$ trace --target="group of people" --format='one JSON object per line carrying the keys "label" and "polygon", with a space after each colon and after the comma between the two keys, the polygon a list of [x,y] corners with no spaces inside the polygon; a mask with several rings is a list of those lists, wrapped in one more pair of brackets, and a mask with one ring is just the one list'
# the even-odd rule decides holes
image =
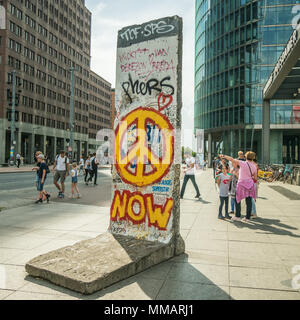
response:
{"label": "group of people", "polygon": [[[96,153],[89,156],[85,159],[81,158],[80,157],[79,168],[76,162],[73,162],[70,169],[70,161],[64,150],[61,150],[59,155],[56,156],[52,170],[53,174],[53,182],[58,190],[58,198],[65,198],[65,182],[66,178],[70,175],[72,180],[72,193],[71,198],[79,198],[81,197],[78,186],[78,178],[80,174],[83,174],[83,167],[85,170],[85,175],[84,179],[86,186],[94,179],[94,185],[97,185],[97,181],[98,161],[96,157]],[[45,201],[49,202],[51,195],[44,188],[45,183],[48,175],[50,171],[49,167],[42,152],[36,151],[34,158],[37,165],[31,170],[36,171],[36,184],[38,193],[38,198],[35,203],[41,203]]]}
{"label": "group of people", "polygon": [[[256,205],[256,201],[258,189],[258,166],[255,153],[250,151],[245,154],[241,151],[239,151],[237,160],[227,155],[220,155],[214,159],[213,164],[214,179],[219,187],[219,194],[220,202],[218,216],[219,219],[230,219],[233,221],[237,221],[241,220],[241,201],[245,199],[246,205],[246,217],[242,220],[247,222],[252,218],[257,218]],[[201,196],[195,177],[195,159],[188,151],[185,155],[185,161],[186,167],[184,170],[184,177],[180,195],[181,200],[183,198],[188,181],[191,180],[196,192],[195,198],[200,198]],[[229,212],[229,196],[231,199],[231,212]],[[222,212],[225,205],[225,216],[223,216]],[[233,217],[229,216],[234,213]]]}
{"label": "group of people", "polygon": [[[214,159],[213,165],[214,177],[219,187],[219,192],[220,202],[218,216],[219,219],[230,219],[233,221],[241,221],[241,201],[245,199],[246,205],[246,217],[242,220],[246,222],[253,218],[257,218],[256,205],[256,201],[258,189],[258,166],[255,153],[250,151],[245,154],[241,151],[239,151],[237,160],[227,155],[220,155]],[[229,214],[229,195],[231,198],[231,211]],[[225,217],[221,214],[225,203]],[[231,218],[230,213],[235,215]]]}

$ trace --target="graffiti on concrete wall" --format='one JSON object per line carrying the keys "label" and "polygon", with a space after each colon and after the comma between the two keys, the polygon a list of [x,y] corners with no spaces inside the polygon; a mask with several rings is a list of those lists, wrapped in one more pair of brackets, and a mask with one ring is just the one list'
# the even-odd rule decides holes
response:
{"label": "graffiti on concrete wall", "polygon": [[182,51],[179,47],[179,36],[181,19],[177,17],[156,20],[139,26],[133,26],[119,30],[117,56],[116,99],[119,103],[119,114],[114,124],[115,140],[113,179],[113,196],[111,208],[110,231],[116,234],[120,234],[153,241],[156,240],[167,243],[171,239],[175,208],[178,207],[178,200],[174,198],[175,185],[179,182],[179,178],[175,171],[174,159],[180,154],[180,143],[174,133],[180,122],[180,113],[181,103],[178,98],[178,82],[181,71],[179,55]]}

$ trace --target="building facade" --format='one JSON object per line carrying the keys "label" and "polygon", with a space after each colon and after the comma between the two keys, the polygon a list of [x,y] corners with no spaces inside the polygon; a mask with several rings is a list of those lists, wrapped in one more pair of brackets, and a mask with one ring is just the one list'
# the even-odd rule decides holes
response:
{"label": "building facade", "polygon": [[9,157],[10,143],[11,108],[9,98],[9,93],[12,89],[12,71],[16,70],[16,85],[18,96],[16,110],[15,152],[21,153],[26,163],[32,163],[33,153],[37,150],[42,150],[52,161],[61,148],[67,150],[70,136],[70,120],[71,68],[75,68],[74,77],[73,157],[76,161],[80,156],[95,151],[97,146],[95,132],[102,123],[100,117],[102,110],[109,111],[110,103],[107,97],[110,93],[110,84],[90,70],[91,12],[86,8],[83,0],[72,0],[68,1],[56,0],[51,1],[43,0],[13,0],[0,2],[5,14],[0,34],[0,164],[7,163]]}
{"label": "building facade", "polygon": [[112,110],[111,115],[112,113],[111,122],[111,128],[113,131],[114,127],[114,122],[116,118],[117,112],[116,113],[115,98],[115,88],[112,88],[111,91],[112,108]]}
{"label": "building facade", "polygon": [[[258,154],[258,159],[262,160],[262,91],[265,83],[273,69],[275,64],[286,44],[297,22],[297,11],[300,12],[299,1],[295,0],[196,0],[196,7],[195,86],[194,124],[196,129],[205,129],[206,148],[210,158],[220,152],[226,153],[235,156],[239,150],[253,150]],[[295,115],[299,101],[279,101],[273,100],[271,107],[271,137],[270,142],[271,148],[270,163],[300,163],[299,154],[300,145],[299,134],[300,125],[299,120]]]}

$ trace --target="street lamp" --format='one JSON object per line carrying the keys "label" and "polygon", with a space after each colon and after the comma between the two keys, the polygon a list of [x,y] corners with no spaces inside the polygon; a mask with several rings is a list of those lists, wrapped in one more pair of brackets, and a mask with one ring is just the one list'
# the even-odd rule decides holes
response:
{"label": "street lamp", "polygon": [[74,75],[75,69],[73,66],[70,70],[71,74],[70,101],[70,139],[68,151],[70,162],[72,161],[73,153],[73,138],[74,120]]}
{"label": "street lamp", "polygon": [[16,89],[16,70],[13,70],[12,73],[12,101],[11,107],[12,105],[11,116],[11,138],[10,157],[10,166],[12,166],[14,165],[15,153],[15,107]]}
{"label": "street lamp", "polygon": [[33,135],[34,143],[33,141],[34,145],[34,153],[36,151],[35,148],[36,144],[35,143],[35,131],[42,128],[41,126],[37,126],[39,127],[34,127],[33,130]]}

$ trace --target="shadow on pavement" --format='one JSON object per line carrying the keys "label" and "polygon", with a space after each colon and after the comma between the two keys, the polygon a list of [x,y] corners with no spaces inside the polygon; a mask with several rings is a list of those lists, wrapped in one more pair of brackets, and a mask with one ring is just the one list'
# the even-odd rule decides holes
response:
{"label": "shadow on pavement", "polygon": [[[82,300],[94,300],[98,299],[121,300],[143,300],[149,298],[152,300],[230,300],[232,299],[228,293],[222,289],[222,286],[217,285],[198,270],[194,266],[187,262],[188,254],[183,254],[175,259],[181,258],[175,261],[173,259],[161,263],[127,279],[121,281],[90,295],[84,295],[53,284],[45,280],[34,278],[30,276],[26,276],[25,280],[33,284],[45,287],[54,291],[52,294],[60,296],[65,295]],[[224,284],[224,288],[229,286]],[[39,293],[43,290],[37,290]]]}
{"label": "shadow on pavement", "polygon": [[235,221],[234,223],[237,227],[238,228],[247,228],[253,230],[260,230],[270,234],[281,235],[292,236],[290,237],[300,238],[300,235],[295,234],[288,230],[281,229],[279,228],[284,228],[292,230],[299,230],[298,228],[282,223],[280,220],[276,219],[270,219],[257,217],[255,220],[249,220],[252,222],[246,223],[239,221]]}

